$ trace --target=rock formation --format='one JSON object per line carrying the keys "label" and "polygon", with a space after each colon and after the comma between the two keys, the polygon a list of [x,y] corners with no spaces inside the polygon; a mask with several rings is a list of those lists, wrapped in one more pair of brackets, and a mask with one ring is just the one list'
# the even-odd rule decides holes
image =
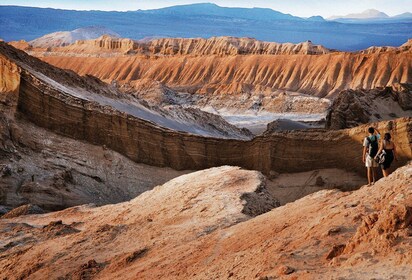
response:
{"label": "rock formation", "polygon": [[[130,42],[123,47],[123,40],[112,38],[109,45],[104,38],[97,41],[86,42],[57,49],[48,52],[31,50],[30,54],[37,56],[58,67],[72,70],[82,75],[90,74],[108,82],[115,80],[120,84],[131,83],[143,79],[161,82],[167,86],[180,91],[203,94],[231,94],[271,92],[275,90],[287,90],[322,97],[332,97],[346,89],[372,89],[380,87],[392,86],[397,83],[412,83],[410,73],[412,57],[411,49],[407,45],[397,49],[388,49],[363,53],[351,53],[322,51],[316,55],[307,55],[312,47],[307,42],[300,45],[281,45],[256,41],[250,39],[214,38],[206,40],[200,39],[157,39],[137,46],[133,52],[124,56],[124,51],[130,47]],[[85,46],[113,46],[113,44],[122,50],[121,54],[110,53],[108,49],[93,47],[89,52]],[[117,40],[115,45],[112,40]]]}
{"label": "rock formation", "polygon": [[[135,161],[146,164],[177,169],[201,169],[228,164],[261,171],[268,175],[270,171],[283,172],[297,172],[334,167],[364,173],[363,162],[358,160],[364,135],[368,125],[361,126],[350,130],[333,131],[317,130],[275,133],[257,137],[251,140],[226,139],[202,136],[172,129],[136,116],[127,111],[122,111],[120,106],[114,107],[116,99],[109,96],[90,99],[77,93],[89,89],[88,96],[93,96],[93,91],[105,95],[114,95],[111,88],[100,86],[98,81],[91,83],[71,72],[65,72],[50,66],[21,52],[15,50],[3,43],[0,50],[21,66],[18,105],[18,109],[21,115],[38,125],[60,134],[80,140],[84,140],[96,145],[103,145],[126,156]],[[394,121],[373,124],[385,131],[390,122],[390,129],[398,147],[400,162],[397,164],[404,164],[408,159],[412,159],[411,140],[411,118],[405,118]],[[34,73],[42,70],[42,75]],[[31,63],[29,67],[22,62]],[[50,78],[44,76],[50,74]]]}
{"label": "rock formation", "polygon": [[[1,112],[4,108],[0,106],[0,204],[9,207],[16,207],[29,203],[37,205],[46,211],[55,211],[78,205],[92,203],[98,205],[121,202],[133,198],[142,193],[177,176],[185,173],[185,171],[176,171],[169,168],[159,168],[136,163],[125,157],[104,147],[89,144],[60,136],[35,126],[31,123],[19,118],[15,119],[5,117]],[[10,209],[6,211],[0,211],[0,216]]]}
{"label": "rock formation", "polygon": [[56,44],[55,40],[46,41],[45,38],[52,38],[56,37],[55,33],[46,36],[30,42],[31,45],[36,48],[49,48],[49,52],[55,52],[86,53],[96,55],[107,50],[118,52],[129,52],[129,54],[150,55],[160,55],[164,56],[175,55],[191,55],[195,56],[206,55],[212,55],[225,56],[230,55],[263,54],[275,55],[286,54],[302,54],[313,55],[330,53],[331,51],[322,46],[313,44],[309,41],[300,44],[265,42],[250,38],[222,37],[213,37],[208,39],[198,38],[165,38],[145,40],[135,40],[108,35],[104,35],[94,40],[78,40],[74,42],[62,44]]}
{"label": "rock formation", "polygon": [[349,194],[335,190],[321,191],[281,207],[277,207],[277,202],[266,197],[264,177],[260,173],[227,166],[201,171],[180,177],[141,195],[129,202],[101,207],[82,206],[44,215],[32,215],[0,220],[0,270],[3,277],[43,279],[46,274],[49,278],[84,277],[103,279],[137,279],[189,279],[269,279],[293,277],[297,279],[341,278],[346,279],[382,278],[407,279],[412,273],[411,237],[412,215],[412,196],[410,188],[412,181],[412,168],[410,164],[370,187],[365,186]]}
{"label": "rock formation", "polygon": [[283,131],[288,130],[304,130],[309,128],[309,125],[304,124],[304,123],[293,121],[286,119],[279,119],[277,120],[272,122],[267,125],[267,129],[264,134],[269,134],[275,132]]}
{"label": "rock formation", "polygon": [[[391,47],[373,48],[357,53],[331,52],[319,46],[315,46],[308,42],[297,45],[262,42],[247,38],[217,37],[207,39],[158,39],[137,41],[103,36],[95,40],[78,41],[74,44],[60,48],[27,50],[21,43],[14,43],[18,47],[25,48],[28,52],[58,67],[70,69],[82,75],[93,75],[120,88],[130,94],[159,106],[176,105],[189,105],[209,111],[209,107],[243,113],[247,111],[285,113],[326,114],[330,104],[328,99],[319,99],[310,100],[307,95],[332,99],[336,98],[334,106],[345,106],[341,109],[331,108],[330,117],[341,111],[348,120],[327,126],[331,128],[345,128],[368,122],[392,119],[403,116],[411,116],[408,110],[410,95],[407,84],[411,84],[412,54],[409,42],[398,48]],[[355,91],[358,97],[388,87],[392,88],[394,100],[398,102],[402,109],[394,111],[392,105],[367,108],[374,96],[365,96],[364,101],[348,102]],[[346,113],[347,109],[356,111]],[[297,92],[306,94],[298,96]]]}
{"label": "rock formation", "polygon": [[365,50],[359,52],[365,54],[370,54],[382,52],[393,51],[407,52],[411,52],[412,46],[412,39],[409,39],[406,43],[402,45],[398,48],[399,47],[386,47],[388,46],[382,47],[371,47]]}
{"label": "rock formation", "polygon": [[363,90],[346,90],[341,92],[334,100],[328,114],[326,128],[339,129],[358,126],[358,125],[373,122],[392,119],[404,116],[412,116],[412,86],[407,84],[396,84],[392,87],[388,87],[384,89],[378,89],[365,91]]}

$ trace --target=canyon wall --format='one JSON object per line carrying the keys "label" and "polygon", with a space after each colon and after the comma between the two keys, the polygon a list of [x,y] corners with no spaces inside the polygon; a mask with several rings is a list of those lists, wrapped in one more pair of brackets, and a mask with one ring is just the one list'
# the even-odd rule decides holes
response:
{"label": "canyon wall", "polygon": [[[167,166],[178,170],[187,169],[203,169],[214,166],[227,165],[241,166],[248,169],[259,170],[269,175],[270,171],[283,172],[297,172],[334,167],[362,173],[364,169],[361,159],[361,143],[369,125],[365,125],[352,129],[336,131],[317,130],[276,133],[255,138],[249,141],[208,138],[169,130],[118,111],[70,96],[66,96],[52,88],[43,86],[41,82],[24,70],[21,79],[18,108],[22,115],[39,126],[44,127],[60,134],[80,140],[85,140],[93,144],[104,145],[138,162],[158,166]],[[405,163],[406,159],[412,159],[411,143],[412,139],[412,118],[405,118],[390,122],[379,123],[378,127],[384,132],[389,125],[396,142],[401,160],[399,164]]]}
{"label": "canyon wall", "polygon": [[[252,140],[219,139],[170,130],[159,126],[152,122],[146,121],[116,110],[109,106],[104,106],[94,101],[88,101],[63,91],[52,81],[61,79],[62,83],[75,85],[79,92],[90,90],[108,95],[110,91],[98,82],[87,77],[80,77],[71,72],[63,71],[31,57],[0,42],[0,51],[4,54],[1,58],[16,63],[20,70],[20,80],[18,102],[18,115],[40,126],[60,134],[99,145],[103,145],[138,162],[156,166],[167,166],[176,169],[204,169],[210,167],[224,165],[232,165],[261,171],[269,175],[271,171],[282,172],[297,172],[334,167],[364,173],[364,168],[361,159],[361,144],[369,124],[350,129],[334,131],[318,130],[273,133],[257,137]],[[398,147],[400,161],[396,165],[401,165],[412,158],[411,144],[412,140],[412,118],[403,118],[393,121],[383,122],[376,124],[382,131],[390,130]]]}
{"label": "canyon wall", "polygon": [[31,53],[40,56],[44,61],[61,68],[72,70],[81,75],[91,74],[107,82],[132,83],[140,79],[145,79],[159,81],[176,90],[192,93],[215,94],[238,94],[246,92],[269,92],[278,89],[304,93],[320,97],[333,97],[342,90],[363,88],[368,89],[390,86],[397,83],[412,83],[412,52],[408,51],[395,51],[380,52],[368,54],[336,52],[322,55],[243,55],[221,56],[214,55],[194,56],[147,56],[137,55],[106,57],[78,57],[61,53],[52,54],[45,56],[41,53]]}

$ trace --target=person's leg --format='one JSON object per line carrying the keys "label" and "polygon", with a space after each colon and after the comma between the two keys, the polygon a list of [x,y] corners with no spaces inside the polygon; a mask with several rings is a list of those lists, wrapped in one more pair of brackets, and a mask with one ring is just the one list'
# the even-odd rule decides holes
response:
{"label": "person's leg", "polygon": [[372,177],[372,167],[367,167],[367,173],[368,181],[368,185],[371,185],[372,179],[371,181]]}
{"label": "person's leg", "polygon": [[373,185],[376,181],[376,170],[375,169],[377,168],[373,167],[371,168],[372,172],[372,178],[373,178],[372,183]]}
{"label": "person's leg", "polygon": [[387,177],[388,176],[387,171],[388,170],[385,170],[382,166],[382,172],[384,177]]}

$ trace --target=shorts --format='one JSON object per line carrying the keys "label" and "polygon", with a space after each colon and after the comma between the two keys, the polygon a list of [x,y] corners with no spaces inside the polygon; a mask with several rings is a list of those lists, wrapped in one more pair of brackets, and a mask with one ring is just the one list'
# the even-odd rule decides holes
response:
{"label": "shorts", "polygon": [[369,168],[372,167],[379,167],[379,164],[369,155],[366,156],[365,166]]}

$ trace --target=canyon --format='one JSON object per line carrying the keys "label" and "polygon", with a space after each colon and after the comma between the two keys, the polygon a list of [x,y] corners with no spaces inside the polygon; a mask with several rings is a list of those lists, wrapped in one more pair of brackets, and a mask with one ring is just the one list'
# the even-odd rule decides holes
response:
{"label": "canyon", "polygon": [[[150,120],[112,106],[116,98],[109,95],[119,94],[114,88],[106,87],[97,81],[87,77],[80,77],[71,72],[62,71],[11,47],[4,43],[0,43],[1,50],[8,56],[7,60],[15,63],[21,67],[17,109],[33,123],[62,135],[89,142],[96,145],[103,145],[141,163],[163,167],[167,166],[178,170],[189,169],[199,169],[228,164],[261,171],[268,175],[272,170],[278,172],[299,172],[334,166],[352,171],[363,172],[362,161],[354,161],[368,125],[362,126],[347,130],[328,131],[323,129],[304,131],[269,133],[249,139],[239,139],[239,137],[207,137],[188,131],[177,131],[173,128],[160,125]],[[401,163],[411,157],[410,138],[410,116],[402,119],[378,123],[375,125],[383,129],[390,128],[396,139]],[[107,99],[89,99],[97,91],[102,95],[108,95]],[[340,148],[344,153],[335,150],[338,142]],[[72,93],[83,91],[87,92],[82,95]],[[317,159],[322,153],[322,161]],[[44,77],[47,73],[51,77]],[[308,164],[301,165],[301,161]]]}
{"label": "canyon", "polygon": [[[23,41],[9,43],[57,67],[72,70],[81,75],[93,75],[126,93],[157,106],[187,106],[218,115],[233,125],[246,128],[256,135],[262,134],[269,123],[283,116],[291,120],[299,122],[298,126],[322,127],[325,122],[329,128],[345,128],[371,122],[411,116],[410,102],[412,57],[411,40],[399,47],[374,47],[354,53],[336,51],[308,42],[297,44],[283,44],[259,41],[251,38],[217,37],[206,39],[163,38],[159,39],[133,40],[106,35],[92,40],[79,40],[69,45],[55,47],[53,42],[40,48]],[[354,95],[363,96],[362,101],[349,101],[349,97]],[[343,99],[343,109],[336,103]],[[349,119],[345,122],[341,116]]]}
{"label": "canyon", "polygon": [[[26,42],[0,43],[0,276],[12,279],[117,279],[314,279],[407,278],[411,275],[412,197],[412,131],[411,84],[412,54],[410,41],[399,48],[374,48],[354,53],[340,52],[307,42],[293,45],[264,42],[248,38],[218,37],[207,39],[152,39],[139,41],[105,36],[93,40],[77,41],[72,44],[34,46]],[[363,141],[370,126],[391,133],[397,148],[397,159],[392,166],[396,171],[387,178],[381,178],[372,186],[366,186],[365,168],[361,158]],[[291,118],[267,121],[257,130],[244,125],[246,113],[258,119],[277,114]],[[292,114],[321,117],[307,122],[292,120]]]}

